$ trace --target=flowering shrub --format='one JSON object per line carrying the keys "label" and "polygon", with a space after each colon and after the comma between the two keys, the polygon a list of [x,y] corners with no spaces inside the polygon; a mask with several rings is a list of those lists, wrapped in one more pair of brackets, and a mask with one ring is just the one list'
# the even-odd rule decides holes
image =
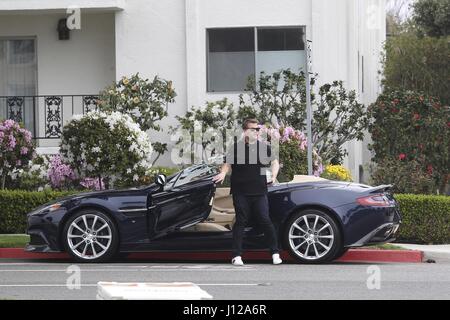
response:
{"label": "flowering shrub", "polygon": [[319,175],[323,178],[331,180],[346,181],[353,181],[351,175],[350,171],[344,167],[340,165],[326,165],[325,169],[321,175]]}
{"label": "flowering shrub", "polygon": [[[279,139],[279,159],[281,167],[278,178],[279,181],[289,181],[293,179],[294,175],[300,175],[298,174],[308,175],[307,157],[307,138],[302,132],[291,127],[274,127],[260,126],[261,130],[261,134],[260,136],[263,140],[266,136],[268,140],[275,139]],[[313,147],[313,175],[318,176],[323,172],[322,160],[315,149]]]}
{"label": "flowering shrub", "polygon": [[18,123],[13,120],[5,120],[0,123],[0,176],[2,177],[1,184],[1,188],[4,189],[5,185],[6,176],[15,170],[20,169],[28,165],[29,161],[35,156],[35,148],[32,139],[31,132],[21,127]]}
{"label": "flowering shrub", "polygon": [[381,163],[386,159],[396,159],[406,162],[415,160],[419,163],[422,171],[432,177],[435,181],[438,189],[443,192],[448,181],[450,164],[450,148],[450,106],[443,105],[434,97],[410,91],[398,91],[386,90],[368,109],[372,119],[369,128],[373,143],[369,145],[369,149],[374,152],[372,160],[376,163]]}
{"label": "flowering shrub", "polygon": [[147,135],[129,116],[116,112],[108,113],[93,111],[82,116],[78,115],[73,117],[71,121],[66,124],[63,130],[60,148],[62,160],[74,168],[80,178],[92,177],[104,182],[106,187],[118,180],[124,180],[130,183],[137,182],[139,178],[151,165],[150,159],[152,154],[152,148]]}
{"label": "flowering shrub", "polygon": [[435,193],[436,187],[436,183],[431,175],[423,169],[422,161],[415,159],[409,161],[405,161],[398,158],[385,158],[375,165],[370,165],[371,180],[372,178],[371,185],[393,184],[393,193],[430,194]]}
{"label": "flowering shrub", "polygon": [[140,77],[138,73],[129,78],[125,76],[115,84],[100,93],[99,104],[101,110],[108,111],[117,111],[131,116],[136,123],[138,123],[142,130],[146,131],[150,129],[160,130],[160,126],[156,123],[168,115],[167,111],[168,103],[173,102],[176,95],[172,85],[172,81],[168,81],[155,76],[152,81]]}
{"label": "flowering shrub", "polygon": [[12,184],[11,185],[12,189],[19,189],[33,191],[40,191],[51,188],[50,182],[48,177],[48,173],[50,162],[48,155],[37,155],[33,160],[29,162],[28,166],[22,168],[14,171],[11,176],[12,180]]}

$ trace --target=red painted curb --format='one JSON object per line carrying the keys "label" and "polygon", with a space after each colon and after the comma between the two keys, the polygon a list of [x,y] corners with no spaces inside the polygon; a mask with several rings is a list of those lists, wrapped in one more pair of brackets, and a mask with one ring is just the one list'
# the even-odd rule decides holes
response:
{"label": "red painted curb", "polygon": [[[423,261],[423,252],[415,250],[392,250],[370,249],[350,249],[345,255],[336,261],[341,262],[392,262],[415,263],[419,263]],[[128,254],[127,259],[132,260],[182,260],[191,261],[214,260],[229,260],[232,252],[144,252],[142,253],[132,253]],[[70,256],[66,253],[39,253],[27,252],[20,248],[0,248],[0,259],[11,259],[69,260]],[[242,255],[244,260],[266,260],[270,259],[270,255],[266,252],[258,251],[248,251]],[[282,259],[289,261],[295,261],[285,250],[281,254]]]}

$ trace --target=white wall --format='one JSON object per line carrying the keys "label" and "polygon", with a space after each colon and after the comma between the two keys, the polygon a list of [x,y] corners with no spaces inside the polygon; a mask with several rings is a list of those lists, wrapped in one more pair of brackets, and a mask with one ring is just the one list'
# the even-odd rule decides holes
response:
{"label": "white wall", "polygon": [[[359,92],[361,101],[367,104],[375,99],[380,90],[378,75],[381,44],[385,37],[384,12],[385,0],[199,0],[127,0],[123,1],[102,1],[101,6],[124,9],[115,13],[83,14],[83,30],[72,32],[72,39],[68,42],[56,40],[56,22],[60,16],[56,14],[34,15],[0,15],[0,35],[36,35],[38,39],[38,54],[39,94],[77,94],[97,91],[115,79],[138,72],[149,79],[156,75],[172,80],[177,93],[176,103],[169,106],[170,117],[161,122],[165,132],[151,132],[151,139],[171,143],[168,126],[175,123],[174,115],[183,115],[190,106],[203,106],[206,101],[218,100],[227,97],[237,102],[238,93],[208,93],[206,85],[206,28],[252,26],[306,26],[307,38],[313,40],[313,68],[319,75],[318,85],[335,80],[343,80],[346,86]],[[344,163],[350,169],[355,180],[359,180],[358,165],[370,158],[366,149],[367,142],[350,142],[347,146],[350,152]],[[361,92],[361,63],[358,59],[358,53],[365,58],[365,91]],[[170,164],[170,152],[160,159],[159,163]]]}
{"label": "white wall", "polygon": [[[115,79],[115,50],[114,13],[108,13],[82,14],[81,21],[81,30],[73,30],[70,34],[70,40],[60,41],[56,30],[57,22],[65,14],[45,14],[0,14],[0,37],[32,37],[36,38],[37,62],[37,95],[67,95],[96,94],[107,85],[111,85]],[[43,114],[44,106],[40,105],[39,123],[40,129],[39,135],[44,137],[44,123]],[[58,140],[51,141],[41,141],[39,146],[58,145]],[[64,120],[68,120],[71,110],[65,109]]]}
{"label": "white wall", "polygon": [[[129,75],[139,72],[141,76],[151,79],[156,75],[172,81],[177,94],[176,103],[169,106],[170,117],[165,119],[161,122],[164,132],[150,132],[151,141],[171,142],[168,132],[168,126],[175,123],[174,115],[183,115],[186,110],[186,98],[187,94],[186,81],[186,37],[185,0],[175,0],[156,1],[140,0],[127,1],[124,11],[116,13],[116,52],[117,80],[125,75]],[[170,165],[170,151],[158,160],[159,164]]]}
{"label": "white wall", "polygon": [[[191,106],[203,106],[206,101],[218,100],[227,97],[232,101],[237,101],[238,93],[208,93],[206,80],[206,28],[254,26],[306,26],[307,37],[313,41],[313,70],[319,74],[318,84],[342,79],[348,88],[360,91],[360,66],[358,66],[358,51],[365,56],[365,92],[359,97],[365,104],[374,100],[379,90],[377,75],[379,57],[378,52],[384,39],[384,16],[385,0],[254,0],[172,0],[162,1],[134,0],[127,1],[123,11],[116,14],[116,35],[117,47],[116,54],[117,78],[140,71],[144,76],[151,77],[156,74],[173,81],[178,95],[175,104],[170,106],[171,117],[162,122],[164,127],[174,123],[173,115],[181,115]],[[359,180],[359,164],[368,157],[362,142],[351,142],[347,144],[351,155],[345,159],[345,165],[350,169],[355,180]],[[170,142],[170,136],[163,133],[152,133],[152,138]],[[169,153],[158,162],[167,164],[169,160]]]}
{"label": "white wall", "polygon": [[69,41],[59,41],[56,29],[58,20],[65,16],[60,14],[28,15],[0,15],[0,36],[10,37],[31,36],[36,37],[38,67],[38,95],[56,94],[73,94],[96,93],[105,86],[110,84],[115,80],[114,20],[114,13],[105,13],[103,14],[82,14],[81,30],[75,30],[71,32]]}

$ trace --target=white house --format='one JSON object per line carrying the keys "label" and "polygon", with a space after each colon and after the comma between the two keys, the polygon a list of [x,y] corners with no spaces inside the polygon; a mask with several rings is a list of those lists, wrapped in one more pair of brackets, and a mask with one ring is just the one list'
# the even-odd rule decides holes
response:
{"label": "white house", "polygon": [[[170,106],[170,117],[162,121],[165,128],[174,121],[174,116],[183,114],[191,105],[202,106],[206,100],[218,100],[225,96],[235,101],[243,88],[244,79],[253,72],[272,71],[286,67],[296,69],[305,67],[305,48],[302,37],[312,41],[312,56],[314,72],[319,74],[319,84],[342,79],[346,86],[357,91],[361,102],[367,105],[375,99],[380,92],[379,71],[382,46],[385,36],[385,0],[100,0],[0,0],[0,116],[21,119],[36,137],[42,152],[52,152],[58,144],[58,134],[61,127],[73,114],[91,107],[99,90],[124,76],[138,72],[149,79],[157,74],[163,78],[172,80],[178,95],[175,103]],[[368,163],[371,157],[367,149],[368,137],[362,142],[352,142],[348,144],[349,155],[343,164],[351,170],[355,181],[365,182],[368,174],[361,175],[361,165]],[[67,7],[76,6],[81,10],[80,29],[70,31],[69,40],[59,40],[58,22],[68,16]],[[152,138],[173,144],[167,132],[152,134]],[[160,164],[169,165],[169,154],[159,160]]]}

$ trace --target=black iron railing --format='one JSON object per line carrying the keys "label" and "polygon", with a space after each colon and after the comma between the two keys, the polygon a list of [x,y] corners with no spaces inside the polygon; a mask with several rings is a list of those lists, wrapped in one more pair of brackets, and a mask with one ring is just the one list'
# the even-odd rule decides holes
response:
{"label": "black iron railing", "polygon": [[27,96],[0,96],[0,118],[5,119],[11,119],[23,123],[26,128],[32,132],[34,139],[59,139],[65,122],[69,120],[74,114],[83,114],[92,110],[96,110],[98,106],[98,95],[49,95]]}

